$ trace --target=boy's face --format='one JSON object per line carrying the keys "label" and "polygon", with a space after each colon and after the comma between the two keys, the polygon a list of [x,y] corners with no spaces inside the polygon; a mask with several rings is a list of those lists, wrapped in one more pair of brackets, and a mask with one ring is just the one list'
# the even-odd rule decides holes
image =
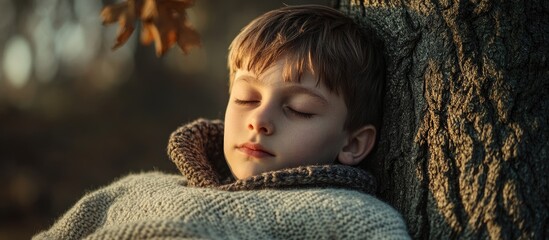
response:
{"label": "boy's face", "polygon": [[284,63],[283,59],[272,66],[259,76],[252,72],[241,70],[236,71],[225,116],[224,145],[224,154],[234,176],[239,179],[245,178],[265,172],[300,166],[320,164],[332,164],[347,141],[348,133],[344,129],[347,111],[344,99],[332,93],[322,84],[317,85],[316,77],[309,73],[303,75],[301,81],[284,82],[282,72]]}

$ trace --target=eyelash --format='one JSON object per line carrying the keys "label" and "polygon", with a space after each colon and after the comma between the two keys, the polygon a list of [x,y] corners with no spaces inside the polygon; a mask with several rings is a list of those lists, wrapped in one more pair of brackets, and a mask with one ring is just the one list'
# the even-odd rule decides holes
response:
{"label": "eyelash", "polygon": [[260,101],[252,101],[244,100],[236,99],[234,100],[235,104],[242,105],[248,105],[257,103]]}
{"label": "eyelash", "polygon": [[[293,115],[298,117],[303,118],[309,119],[313,117],[315,115],[313,114],[300,112],[295,110],[291,108],[286,106],[285,108]],[[236,99],[234,101],[235,104],[240,105],[249,105],[258,103],[260,101],[252,101]]]}

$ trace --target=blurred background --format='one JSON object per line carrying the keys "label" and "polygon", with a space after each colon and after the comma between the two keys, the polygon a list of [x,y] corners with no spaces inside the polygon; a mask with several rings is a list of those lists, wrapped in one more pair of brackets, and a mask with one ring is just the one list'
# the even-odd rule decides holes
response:
{"label": "blurred background", "polygon": [[227,49],[231,41],[248,22],[262,13],[282,6],[311,3],[330,5],[331,1],[291,0],[281,1],[233,0],[229,1],[197,0],[195,6],[187,11],[191,22],[201,35],[202,47],[185,56],[176,46],[161,58],[156,58],[154,46],[142,46],[138,41],[138,29],[124,46],[111,52],[116,36],[117,24],[102,26],[99,16],[103,6],[118,1],[82,0],[0,0],[0,239],[27,239],[39,231],[47,228],[84,194],[129,173],[156,170],[172,173],[178,172],[166,155],[166,144],[170,133],[182,124],[200,117],[223,119],[227,95],[228,72],[226,65]]}

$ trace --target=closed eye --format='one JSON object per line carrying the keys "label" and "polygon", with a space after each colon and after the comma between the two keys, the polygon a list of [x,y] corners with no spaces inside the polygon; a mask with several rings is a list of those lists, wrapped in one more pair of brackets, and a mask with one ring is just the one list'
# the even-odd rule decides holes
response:
{"label": "closed eye", "polygon": [[286,107],[286,109],[287,109],[289,113],[293,115],[301,118],[305,118],[307,119],[312,118],[315,114],[301,112],[293,109],[289,107]]}
{"label": "closed eye", "polygon": [[259,103],[259,101],[255,100],[245,100],[235,99],[234,102],[235,104],[240,105],[247,105]]}

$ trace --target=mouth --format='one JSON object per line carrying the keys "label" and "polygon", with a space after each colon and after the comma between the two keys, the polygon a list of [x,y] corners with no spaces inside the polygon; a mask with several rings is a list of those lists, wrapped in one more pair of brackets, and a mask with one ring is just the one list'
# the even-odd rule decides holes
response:
{"label": "mouth", "polygon": [[247,155],[257,158],[274,157],[275,155],[269,151],[259,144],[251,143],[244,143],[244,144],[237,146],[237,150]]}

